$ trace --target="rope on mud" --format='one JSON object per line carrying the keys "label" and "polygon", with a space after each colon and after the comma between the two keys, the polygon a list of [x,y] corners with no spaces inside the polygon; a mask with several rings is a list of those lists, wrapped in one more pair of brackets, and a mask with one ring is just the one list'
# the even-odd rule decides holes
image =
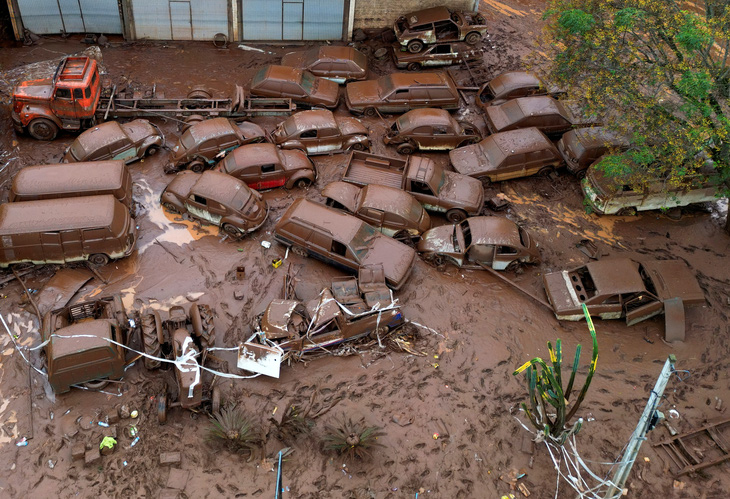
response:
{"label": "rope on mud", "polygon": [[28,358],[25,357],[22,350],[24,349],[31,350],[26,347],[19,346],[14,336],[10,330],[2,314],[0,314],[0,319],[4,327],[10,338],[14,344],[15,348],[20,354],[24,361],[36,371],[44,376],[47,376],[47,374],[33,365]]}

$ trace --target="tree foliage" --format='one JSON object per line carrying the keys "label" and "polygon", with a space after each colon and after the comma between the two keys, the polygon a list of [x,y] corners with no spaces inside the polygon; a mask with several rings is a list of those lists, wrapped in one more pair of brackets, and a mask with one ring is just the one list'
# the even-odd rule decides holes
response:
{"label": "tree foliage", "polygon": [[652,177],[665,174],[671,186],[683,185],[706,161],[709,155],[726,180],[730,175],[730,111],[727,100],[730,89],[730,69],[728,58],[730,47],[730,0],[701,0],[692,3],[674,0],[551,0],[544,17],[548,21],[546,46],[553,62],[546,78],[570,90],[570,96],[581,101],[587,111],[605,117],[606,124],[630,136],[634,145],[628,152],[608,156],[600,165],[607,175],[627,177],[630,184],[638,188]]}

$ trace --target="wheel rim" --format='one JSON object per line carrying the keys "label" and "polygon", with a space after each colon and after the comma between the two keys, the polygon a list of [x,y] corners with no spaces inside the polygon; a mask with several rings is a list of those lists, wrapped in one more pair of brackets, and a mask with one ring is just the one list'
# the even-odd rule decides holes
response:
{"label": "wheel rim", "polygon": [[299,246],[292,246],[292,252],[297,255],[301,257],[306,257],[307,253],[305,249]]}
{"label": "wheel rim", "polygon": [[366,116],[371,117],[375,116],[376,112],[374,108],[367,108],[364,113]]}
{"label": "wheel rim", "polygon": [[300,179],[296,182],[296,186],[299,188],[303,189],[309,187],[309,186],[311,182],[307,179]]}
{"label": "wheel rim", "polygon": [[466,38],[466,43],[470,44],[474,44],[478,43],[481,38],[480,34],[474,33],[470,33]]}
{"label": "wheel rim", "polygon": [[408,48],[409,52],[413,53],[417,53],[421,51],[423,47],[423,44],[419,41],[412,41],[408,46]]}
{"label": "wheel rim", "polygon": [[409,143],[398,148],[398,152],[402,154],[407,155],[412,154],[415,150],[415,148],[411,145]]}
{"label": "wheel rim", "polygon": [[154,156],[158,151],[158,150],[157,146],[151,146],[147,149],[146,154],[148,156]]}
{"label": "wheel rim", "polygon": [[407,69],[410,71],[417,71],[420,67],[421,66],[417,63],[410,63],[409,65],[408,63]]}
{"label": "wheel rim", "polygon": [[358,143],[351,145],[351,149],[356,151],[360,151],[364,150],[364,148],[363,144],[359,143]]}
{"label": "wheel rim", "polygon": [[196,173],[202,173],[204,170],[204,164],[199,161],[195,161],[190,164],[190,170]]}
{"label": "wheel rim", "polygon": [[89,257],[89,261],[93,264],[99,266],[100,266],[104,265],[108,263],[109,259],[106,255],[98,254],[94,254]]}
{"label": "wheel rim", "polygon": [[242,235],[241,231],[237,228],[229,224],[225,224],[223,227],[223,230],[230,235],[235,237],[239,237]]}
{"label": "wheel rim", "polygon": [[453,210],[455,211],[451,211],[447,212],[447,218],[450,222],[455,223],[456,223],[460,222],[466,218],[465,214],[457,210]]}
{"label": "wheel rim", "polygon": [[31,135],[35,138],[41,140],[51,140],[55,137],[57,133],[57,129],[56,125],[49,121],[44,119],[38,120],[32,123],[29,130]]}

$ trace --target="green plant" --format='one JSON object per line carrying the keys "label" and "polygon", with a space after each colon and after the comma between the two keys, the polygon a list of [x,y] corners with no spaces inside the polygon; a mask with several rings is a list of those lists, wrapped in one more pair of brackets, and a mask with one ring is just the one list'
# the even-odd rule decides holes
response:
{"label": "green plant", "polygon": [[[525,403],[520,404],[531,423],[545,438],[549,438],[562,446],[568,436],[579,431],[581,424],[581,420],[570,428],[566,426],[576,413],[585,396],[596,369],[598,357],[598,347],[596,334],[594,326],[585,304],[581,304],[593,342],[593,353],[587,376],[583,386],[573,404],[568,408],[572,393],[581,353],[581,345],[577,345],[571,372],[567,385],[563,389],[562,362],[562,341],[558,338],[555,348],[548,342],[549,353],[552,366],[548,366],[539,356],[527,362],[514,371],[513,376],[524,372],[529,395],[530,407]],[[555,414],[549,414],[546,403],[550,405]]]}
{"label": "green plant", "polygon": [[315,424],[314,418],[308,417],[312,407],[311,403],[307,408],[302,410],[293,404],[289,404],[284,411],[280,422],[273,418],[268,419],[275,427],[278,434],[278,438],[284,442],[288,443],[294,440],[302,434],[307,435],[311,433],[312,428]]}
{"label": "green plant", "polygon": [[343,414],[334,424],[325,426],[326,435],[323,438],[324,449],[336,451],[338,455],[345,455],[349,458],[353,458],[364,459],[371,456],[372,450],[377,447],[384,447],[381,443],[377,441],[378,437],[385,435],[381,427],[375,426],[366,426],[364,418],[354,422]]}
{"label": "green plant", "polygon": [[218,442],[222,444],[231,451],[243,453],[247,452],[251,453],[256,447],[260,439],[258,434],[250,417],[234,404],[222,408],[217,412],[210,416],[210,425],[208,429],[208,440],[212,442]]}

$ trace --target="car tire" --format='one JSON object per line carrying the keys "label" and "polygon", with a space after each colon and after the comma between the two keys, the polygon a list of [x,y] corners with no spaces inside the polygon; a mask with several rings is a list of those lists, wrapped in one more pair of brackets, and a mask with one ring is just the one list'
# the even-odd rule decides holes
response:
{"label": "car tire", "polygon": [[468,215],[464,210],[458,209],[451,209],[446,212],[446,217],[449,222],[454,223],[458,223],[466,219]]}
{"label": "car tire", "polygon": [[145,152],[145,155],[148,156],[153,156],[157,154],[159,150],[159,146],[155,145],[150,145]]}
{"label": "car tire", "polygon": [[190,317],[195,336],[203,338],[204,348],[211,348],[215,346],[215,327],[212,309],[207,305],[202,304],[200,305],[194,304],[190,310]]}
{"label": "car tire", "polygon": [[413,238],[409,232],[404,230],[402,230],[394,234],[393,239],[394,239],[410,247],[415,247],[415,244]]}
{"label": "car tire", "polygon": [[296,245],[292,245],[291,248],[292,253],[299,256],[303,258],[307,258],[308,256],[306,249],[300,246]]}
{"label": "car tire", "polygon": [[[161,357],[161,347],[158,334],[157,325],[154,314],[144,314],[141,319],[141,330],[144,347],[144,353],[151,356],[157,357]],[[144,356],[144,364],[146,369],[151,370],[158,369],[161,365],[161,361],[157,359],[152,359]]]}
{"label": "car tire", "polygon": [[197,86],[192,89],[187,95],[187,99],[212,99],[212,92],[208,88],[201,86]]}
{"label": "car tire", "polygon": [[220,390],[219,386],[214,386],[212,390],[211,399],[211,409],[213,414],[216,414],[220,412],[221,399]]}
{"label": "car tire", "polygon": [[198,173],[202,173],[205,169],[205,165],[202,161],[196,160],[194,161],[193,161],[188,165],[188,169],[193,172]]}
{"label": "car tire", "polygon": [[109,384],[109,380],[107,379],[98,379],[100,380],[96,380],[83,383],[82,385],[90,390],[100,390],[107,386]]}
{"label": "car tire", "polygon": [[177,207],[176,207],[172,204],[168,202],[161,202],[161,206],[163,207],[172,213],[180,213],[180,212]]}
{"label": "car tire", "polygon": [[634,216],[638,213],[635,207],[625,207],[617,211],[616,216]]}
{"label": "car tire", "polygon": [[223,224],[222,228],[224,232],[225,232],[232,237],[237,238],[239,238],[243,236],[243,234],[240,230],[240,229],[230,224]]}
{"label": "car tire", "polygon": [[295,187],[301,189],[305,189],[312,185],[312,180],[308,178],[299,178],[294,184]]}
{"label": "car tire", "polygon": [[375,117],[377,113],[376,109],[373,107],[367,107],[369,108],[365,108],[363,114],[367,117]]}
{"label": "car tire", "polygon": [[158,422],[162,425],[166,423],[167,419],[167,412],[168,406],[167,393],[158,395],[157,400],[157,412]]}
{"label": "car tire", "polygon": [[182,125],[182,131],[183,133],[192,126],[197,123],[204,121],[206,119],[202,115],[194,114],[185,118],[185,119]]}
{"label": "car tire", "polygon": [[464,40],[467,44],[472,45],[478,44],[482,37],[481,33],[475,32],[471,32],[466,35],[466,36]]}
{"label": "car tire", "polygon": [[57,125],[51,120],[43,118],[37,118],[30,122],[27,128],[29,135],[37,140],[50,141],[56,138],[59,130]]}
{"label": "car tire", "polygon": [[586,175],[586,169],[584,169],[576,172],[575,175],[578,180],[582,180]]}
{"label": "car tire", "polygon": [[405,155],[409,155],[414,153],[416,149],[416,147],[412,144],[408,142],[401,144],[397,147],[397,152],[400,154]]}
{"label": "car tire", "polygon": [[424,47],[424,43],[420,40],[416,39],[417,40],[412,40],[408,43],[407,48],[407,50],[411,53],[417,53],[422,51]]}
{"label": "car tire", "polygon": [[521,264],[518,260],[514,260],[508,264],[505,268],[506,271],[515,272],[517,272],[519,268],[520,270]]}
{"label": "car tire", "polygon": [[445,259],[443,255],[437,254],[433,254],[428,260],[428,262],[437,267],[439,267],[445,264]]}
{"label": "car tire", "polygon": [[350,150],[359,151],[364,151],[365,149],[365,145],[361,143],[357,142],[359,143],[354,143],[350,148]]}
{"label": "car tire", "polygon": [[105,265],[109,263],[109,257],[105,254],[99,253],[97,254],[93,254],[89,256],[88,261],[92,264],[96,266],[101,266]]}
{"label": "car tire", "polygon": [[420,64],[415,62],[412,62],[407,64],[406,69],[409,71],[414,71],[412,72],[418,71],[421,69],[421,65]]}
{"label": "car tire", "polygon": [[552,167],[548,166],[542,168],[538,171],[537,175],[541,177],[549,177],[555,169]]}

